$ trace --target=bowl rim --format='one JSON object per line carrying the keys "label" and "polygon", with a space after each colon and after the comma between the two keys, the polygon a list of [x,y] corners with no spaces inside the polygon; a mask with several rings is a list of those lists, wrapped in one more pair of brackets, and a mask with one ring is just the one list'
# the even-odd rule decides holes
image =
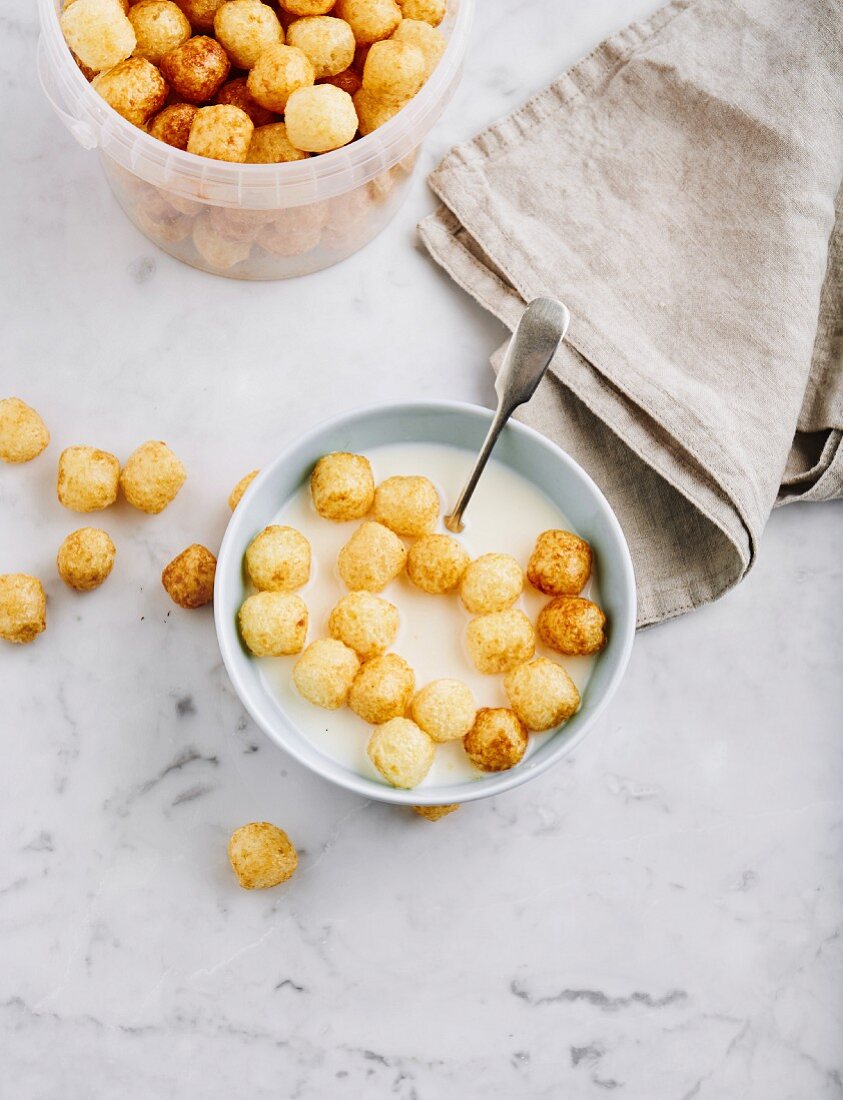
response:
{"label": "bowl rim", "polygon": [[[611,506],[589,474],[557,444],[526,424],[511,419],[507,428],[532,439],[546,449],[585,485],[611,527],[617,541],[627,624],[615,660],[615,667],[601,695],[575,733],[552,749],[537,763],[478,778],[460,796],[461,804],[504,793],[546,772],[580,745],[604,712],[616,692],[628,666],[635,635],[637,597],[634,570],[626,538]],[[436,796],[422,788],[408,789],[394,788],[350,771],[335,776],[318,767],[318,762],[288,743],[263,717],[252,701],[252,688],[241,675],[237,658],[243,655],[235,625],[222,614],[222,589],[227,584],[228,560],[237,553],[237,570],[242,568],[243,547],[240,527],[247,522],[239,504],[230,517],[220,546],[214,588],[214,617],[217,639],[225,670],[242,705],[270,741],[323,780],[367,798],[392,804],[434,806],[443,804],[442,787]],[[372,414],[384,417],[411,412],[456,412],[491,419],[494,413],[483,405],[453,400],[422,400],[361,405],[324,419],[296,437],[252,480],[243,499],[271,481],[293,452],[320,435]],[[295,727],[286,714],[279,709],[279,726]],[[242,523],[237,523],[239,510]]]}

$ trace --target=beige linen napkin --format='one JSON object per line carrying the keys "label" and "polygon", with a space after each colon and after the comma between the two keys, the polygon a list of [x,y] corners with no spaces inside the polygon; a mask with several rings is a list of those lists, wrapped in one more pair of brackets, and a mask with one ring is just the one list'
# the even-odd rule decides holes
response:
{"label": "beige linen napkin", "polygon": [[606,41],[540,95],[446,158],[429,180],[444,205],[419,227],[431,255],[470,293],[513,329],[525,302],[543,293],[562,298],[572,313],[569,337],[523,419],[555,440],[590,472],[614,506],[630,543],[639,585],[639,625],[659,622],[716,598],[746,575],[770,510],[778,504],[843,496],[843,400],[841,246],[840,221],[831,240],[843,169],[843,6],[835,0],[677,0]]}

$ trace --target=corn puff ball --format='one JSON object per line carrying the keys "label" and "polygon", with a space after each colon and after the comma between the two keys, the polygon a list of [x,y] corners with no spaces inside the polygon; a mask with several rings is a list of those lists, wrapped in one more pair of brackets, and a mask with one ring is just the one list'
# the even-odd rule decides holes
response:
{"label": "corn puff ball", "polygon": [[148,514],[159,514],[177,495],[186,479],[187,473],[182,463],[163,441],[148,441],[137,448],[129,457],[120,476],[120,484],[127,503]]}
{"label": "corn puff ball", "polygon": [[49,431],[38,413],[19,398],[12,397],[0,400],[0,460],[11,463],[22,463],[30,461],[42,453],[49,443],[50,439]]}
{"label": "corn puff ball", "polygon": [[357,133],[358,121],[352,98],[345,92],[330,83],[296,89],[288,98],[285,113],[286,134],[294,147],[311,153],[324,153],[341,147],[352,141]]}
{"label": "corn puff ball", "polygon": [[100,586],[111,573],[116,555],[116,549],[112,540],[104,530],[89,527],[85,527],[71,533],[63,540],[57,555],[57,568],[60,576],[67,585],[79,591],[90,591]]}
{"label": "corn puff ball", "polygon": [[239,108],[227,105],[212,105],[198,109],[191,128],[188,143],[188,152],[211,159],[235,163],[246,163],[254,126],[247,114]]}
{"label": "corn puff ball", "polygon": [[46,596],[40,581],[36,578],[25,574],[0,574],[0,638],[15,644],[26,644],[34,640],[36,636],[46,629]]}
{"label": "corn puff ball", "polygon": [[352,649],[335,639],[321,639],[310,644],[296,663],[293,670],[293,682],[300,695],[313,704],[327,709],[336,710],[346,705],[350,689],[360,667],[359,659]]}
{"label": "corn puff ball", "polygon": [[229,59],[222,46],[212,38],[200,35],[190,39],[185,43],[164,55],[160,63],[161,72],[175,94],[180,99],[193,104],[202,104],[208,102],[216,95],[228,76],[231,66]]}
{"label": "corn puff ball", "polygon": [[284,123],[274,123],[256,127],[252,137],[246,163],[267,164],[290,162],[309,158],[309,154],[297,149],[290,143]]}
{"label": "corn puff ball", "polygon": [[267,889],[287,881],[296,871],[298,864],[298,856],[295,848],[284,831],[267,822],[256,822],[238,828],[231,836],[228,848],[229,860],[241,887],[245,889]]}
{"label": "corn puff ball", "polygon": [[404,104],[415,95],[424,82],[427,66],[424,53],[411,43],[392,40],[374,42],[367,56],[362,77],[362,86],[371,96],[382,101]]}
{"label": "corn puff ball", "polygon": [[393,532],[381,524],[367,521],[354,534],[340,551],[338,557],[338,569],[341,579],[351,591],[380,592],[403,570],[407,555],[406,547]]}
{"label": "corn puff ball", "polygon": [[515,713],[505,708],[481,708],[477,713],[474,725],[464,739],[465,751],[476,767],[485,772],[497,772],[510,769],[522,760],[528,745],[528,733]]}
{"label": "corn puff ball", "polygon": [[444,19],[447,12],[446,0],[397,0],[402,12],[404,19],[416,21],[423,21],[434,27],[438,26]]}
{"label": "corn puff ball", "polygon": [[483,555],[470,563],[463,576],[460,587],[460,597],[467,610],[473,614],[486,614],[507,609],[515,603],[523,589],[523,573],[518,561],[509,555],[492,553]]}
{"label": "corn puff ball", "polygon": [[212,601],[217,560],[214,554],[200,544],[192,544],[169,563],[163,571],[161,579],[163,586],[174,603],[185,609],[196,609]]}
{"label": "corn puff ball", "polygon": [[439,516],[440,502],[437,490],[428,478],[417,476],[406,477],[396,476],[387,479],[379,485],[375,492],[373,507],[374,518],[397,534],[412,537],[427,534],[433,529]]}
{"label": "corn puff ball", "polygon": [[191,127],[198,109],[194,104],[178,103],[165,108],[156,115],[149,124],[148,131],[151,135],[175,148],[186,150]]}
{"label": "corn puff ball", "polygon": [[407,560],[407,573],[410,580],[415,586],[430,594],[441,594],[451,591],[459,584],[470,561],[469,555],[463,546],[452,536],[441,534],[428,534],[416,540],[409,550]]}
{"label": "corn puff ball", "polygon": [[606,617],[600,608],[590,600],[572,596],[559,596],[550,601],[540,612],[537,622],[539,637],[549,647],[562,654],[579,656],[597,653],[605,646],[607,640],[605,631]]}
{"label": "corn puff ball", "polygon": [[401,10],[394,0],[338,0],[333,13],[350,24],[356,41],[360,44],[367,45],[390,37],[401,22],[402,16]]}
{"label": "corn puff ball", "polygon": [[192,33],[190,24],[181,9],[170,0],[141,0],[129,9],[128,17],[136,36],[134,56],[144,58],[156,65],[166,53],[187,41]]}
{"label": "corn puff ball", "polygon": [[408,663],[398,655],[389,653],[366,661],[357,674],[351,687],[348,698],[348,706],[366,722],[372,725],[379,725],[393,718],[403,716],[412,697],[415,687],[415,675]]}
{"label": "corn puff ball", "polygon": [[306,54],[297,48],[278,43],[266,48],[261,54],[249,75],[247,83],[250,94],[262,106],[279,114],[285,112],[288,100],[294,91],[313,84],[315,77],[314,69]]}
{"label": "corn puff ball", "polygon": [[113,504],[117,497],[120,474],[120,464],[114,455],[91,447],[78,446],[65,449],[59,457],[57,491],[59,502],[65,507],[78,512],[89,512],[103,509]]}
{"label": "corn puff ball", "polygon": [[466,636],[469,653],[478,671],[485,674],[505,673],[533,657],[535,650],[535,635],[532,624],[522,610],[510,609],[482,615],[474,619],[468,624]]}
{"label": "corn puff ball", "polygon": [[293,591],[304,585],[309,580],[311,565],[311,547],[305,536],[290,526],[270,525],[257,535],[246,550],[245,563],[249,578],[258,589],[272,591]]}
{"label": "corn puff ball", "polygon": [[393,41],[408,43],[417,47],[422,53],[425,59],[425,81],[429,78],[444,54],[447,44],[446,40],[440,31],[426,22],[405,17],[393,36]]}
{"label": "corn puff ball", "polygon": [[446,816],[454,812],[460,808],[460,804],[446,804],[437,806],[415,806],[411,807],[414,812],[425,819],[432,821],[437,821]]}
{"label": "corn puff ball", "polygon": [[330,636],[341,641],[354,650],[362,660],[368,660],[385,652],[394,642],[398,632],[400,621],[398,608],[387,600],[365,591],[350,592],[340,600],[329,614],[328,629]]}
{"label": "corn puff ball", "polygon": [[260,246],[274,255],[282,257],[288,257],[304,255],[317,247],[321,239],[321,229],[313,227],[296,229],[284,228],[278,225],[272,224],[262,230],[258,239]]}
{"label": "corn puff ball", "polygon": [[263,50],[274,44],[283,44],[285,40],[284,31],[275,12],[260,0],[227,0],[217,9],[214,19],[215,38],[224,48],[233,64],[241,69],[250,70],[256,63]]}
{"label": "corn puff ball", "polygon": [[344,452],[337,452],[322,457],[316,464],[311,475],[311,494],[316,511],[325,518],[341,522],[361,518],[368,513],[374,500],[375,486],[373,472],[368,459],[363,456]]}
{"label": "corn puff ball", "polygon": [[93,80],[92,85],[104,100],[126,120],[137,126],[143,127],[151,117],[165,105],[169,89],[157,67],[141,57],[131,57],[108,70],[100,73]]}
{"label": "corn puff ball", "polygon": [[193,28],[204,33],[211,33],[214,29],[214,21],[216,12],[225,0],[178,0],[179,5],[187,17]]}
{"label": "corn puff ball", "polygon": [[324,15],[334,7],[335,0],[279,0],[282,11],[294,17],[303,17]]}
{"label": "corn puff ball", "polygon": [[90,70],[99,72],[112,68],[131,55],[136,45],[135,32],[121,5],[114,0],[77,0],[64,11],[60,18],[60,25],[67,44],[75,56]]}
{"label": "corn puff ball", "polygon": [[228,503],[231,511],[234,511],[248,488],[260,471],[256,469],[252,471],[239,480],[229,496]]}
{"label": "corn puff ball", "polygon": [[539,657],[513,669],[504,677],[504,688],[512,709],[528,730],[543,731],[555,728],[572,716],[579,709],[580,697],[576,685],[562,666],[546,658]]}
{"label": "corn puff ball", "polygon": [[337,74],[324,78],[323,82],[332,84],[341,89],[353,97],[362,85],[362,78],[353,68],[349,68]]}
{"label": "corn puff ball", "polygon": [[373,764],[384,778],[394,787],[409,789],[419,785],[427,775],[435,757],[435,744],[412,720],[401,717],[397,717],[377,727],[373,732],[367,746],[367,752]]}
{"label": "corn puff ball", "polygon": [[206,213],[195,220],[192,231],[193,243],[199,255],[210,267],[220,271],[227,271],[246,259],[252,251],[252,244],[250,240],[236,241],[216,231],[213,226],[209,215]]}
{"label": "corn puff ball", "polygon": [[257,657],[275,657],[301,653],[305,643],[308,625],[308,610],[301,597],[288,593],[262,591],[248,597],[239,610],[238,621],[242,639],[250,651]]}
{"label": "corn puff ball", "polygon": [[414,721],[436,742],[442,743],[463,738],[473,726],[477,710],[477,705],[473,694],[466,684],[454,679],[440,679],[430,683],[420,690],[411,701],[410,714]]}
{"label": "corn puff ball", "polygon": [[358,118],[358,127],[361,135],[366,136],[392,119],[401,109],[403,104],[397,101],[382,100],[368,92],[365,88],[361,87],[359,91],[353,95],[353,102]]}
{"label": "corn puff ball", "polygon": [[548,595],[577,595],[583,588],[591,575],[592,565],[592,552],[589,544],[571,531],[549,530],[540,534],[528,564],[527,576],[531,584],[540,591]]}
{"label": "corn puff ball", "polygon": [[302,50],[308,57],[313,65],[317,79],[334,76],[348,69],[353,63],[356,44],[350,25],[340,19],[328,16],[314,16],[300,19],[291,24],[288,30],[287,43]]}
{"label": "corn puff ball", "polygon": [[238,107],[246,113],[252,121],[255,127],[265,126],[277,122],[278,115],[259,105],[254,99],[248,89],[247,77],[243,76],[227,81],[218,91],[213,101],[215,105],[229,105]]}

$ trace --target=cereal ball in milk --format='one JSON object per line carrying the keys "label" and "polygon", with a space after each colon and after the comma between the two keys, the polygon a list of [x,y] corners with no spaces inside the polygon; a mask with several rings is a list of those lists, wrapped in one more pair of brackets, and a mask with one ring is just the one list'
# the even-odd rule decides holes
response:
{"label": "cereal ball in milk", "polygon": [[246,163],[254,127],[248,115],[238,107],[227,105],[213,105],[198,109],[192,125],[188,142],[187,151],[207,158],[235,163]]}
{"label": "cereal ball in milk", "polygon": [[397,0],[401,8],[404,19],[416,21],[423,21],[434,27],[438,26],[443,20],[447,12],[446,0]]}
{"label": "cereal ball in milk", "polygon": [[375,728],[368,743],[367,752],[373,764],[384,778],[394,787],[409,789],[418,786],[427,775],[435,759],[435,744],[412,720],[401,717],[397,717]]}
{"label": "cereal ball in milk", "polygon": [[234,240],[221,234],[214,229],[209,213],[207,212],[195,220],[192,233],[194,245],[198,253],[209,266],[220,271],[229,270],[248,257],[252,248],[251,240]]}
{"label": "cereal ball in milk", "polygon": [[57,569],[63,581],[69,586],[79,591],[90,591],[100,586],[107,578],[112,570],[116,554],[116,549],[112,540],[104,530],[89,527],[85,527],[71,533],[63,540],[57,555]]}
{"label": "cereal ball in milk", "polygon": [[280,5],[283,12],[295,17],[302,17],[324,15],[334,7],[335,0],[280,0]]}
{"label": "cereal ball in milk", "polygon": [[191,128],[198,109],[194,104],[178,103],[165,108],[154,117],[149,124],[148,131],[151,135],[173,147],[186,151]]}
{"label": "cereal ball in milk", "polygon": [[175,498],[185,481],[187,474],[183,464],[163,441],[148,441],[137,448],[126,462],[120,477],[120,484],[127,503],[148,514],[159,514]]}
{"label": "cereal ball in milk", "polygon": [[343,71],[335,75],[324,78],[323,82],[331,84],[341,89],[353,97],[362,85],[362,77],[352,68],[348,68]]}
{"label": "cereal ball in milk", "polygon": [[328,709],[338,709],[346,705],[350,688],[360,666],[359,658],[352,649],[335,639],[321,639],[310,644],[296,663],[293,670],[293,682],[300,695],[313,704]]}
{"label": "cereal ball in milk", "polygon": [[134,51],[134,56],[142,57],[156,65],[166,53],[187,41],[192,35],[190,23],[178,5],[168,0],[141,0],[129,9],[128,17],[134,30],[137,42]]}
{"label": "cereal ball in milk", "polygon": [[590,600],[573,596],[559,596],[550,601],[540,612],[537,622],[539,637],[549,647],[563,654],[584,656],[599,652],[605,645],[607,640],[605,632],[606,618],[601,609]]}
{"label": "cereal ball in milk", "polygon": [[515,603],[523,589],[523,571],[515,558],[505,554],[491,553],[481,556],[469,564],[463,575],[460,587],[460,597],[467,610],[473,614],[486,614],[507,609]]}
{"label": "cereal ball in milk", "polygon": [[340,551],[338,557],[338,569],[341,579],[351,591],[365,590],[371,592],[380,592],[403,570],[408,552],[403,543],[390,529],[377,522],[365,522],[354,534]]}
{"label": "cereal ball in milk", "polygon": [[424,55],[417,47],[410,43],[392,40],[386,40],[373,44],[367,56],[362,77],[362,87],[377,99],[388,102],[405,103],[414,96],[424,82],[427,67]]}
{"label": "cereal ball in milk", "polygon": [[387,122],[398,113],[403,105],[397,101],[387,101],[379,99],[362,87],[353,97],[353,102],[358,118],[358,127],[361,135],[366,136]]}
{"label": "cereal ball in milk", "polygon": [[374,518],[397,534],[411,537],[424,535],[433,530],[439,515],[440,505],[438,491],[426,477],[414,476],[396,476],[387,479],[378,486],[375,492],[373,507]]}
{"label": "cereal ball in milk", "polygon": [[482,615],[474,619],[467,626],[466,637],[470,656],[479,672],[486,674],[504,673],[533,657],[535,650],[535,635],[532,624],[522,610],[510,609]]}
{"label": "cereal ball in milk", "polygon": [[425,59],[425,81],[429,78],[443,55],[447,46],[447,42],[440,31],[426,22],[405,17],[393,36],[393,41],[408,43],[420,49]]}
{"label": "cereal ball in milk", "polygon": [[454,812],[460,808],[460,804],[446,804],[437,806],[413,806],[412,809],[415,813],[424,818],[431,821],[437,821],[446,816]]}
{"label": "cereal ball in milk", "polygon": [[415,676],[413,670],[405,660],[396,654],[388,653],[366,661],[357,674],[349,692],[348,706],[366,722],[372,725],[379,725],[393,718],[403,716],[413,695],[415,687]]}
{"label": "cereal ball in milk", "polygon": [[168,86],[155,65],[141,57],[132,57],[95,77],[92,85],[104,100],[126,120],[137,126],[143,127],[151,117],[165,105],[168,93]]}
{"label": "cereal ball in milk", "polygon": [[246,163],[274,164],[308,159],[309,153],[297,149],[290,143],[284,123],[275,123],[267,125],[256,127],[252,137]]}
{"label": "cereal ball in milk", "polygon": [[487,772],[497,772],[510,769],[522,760],[528,745],[528,734],[523,724],[513,711],[503,708],[481,708],[477,713],[474,725],[464,739],[465,751],[476,767]]}
{"label": "cereal ball in milk", "polygon": [[504,677],[504,688],[512,709],[528,730],[539,731],[553,729],[572,716],[579,709],[580,697],[576,685],[562,666],[546,658],[539,657],[513,669]]}
{"label": "cereal ball in milk", "polygon": [[311,565],[311,547],[306,537],[297,530],[288,526],[272,525],[267,527],[253,539],[246,551],[245,564],[249,578],[258,589],[272,591],[293,591],[304,585],[309,580]]}
{"label": "cereal ball in milk", "polygon": [[252,471],[239,480],[229,496],[228,503],[231,510],[234,511],[246,491],[260,471],[256,469]]}
{"label": "cereal ball in milk", "polygon": [[324,153],[341,147],[352,141],[357,133],[358,121],[352,98],[349,94],[329,83],[308,87],[299,88],[290,95],[285,112],[285,121],[288,139],[296,148],[313,153]]}
{"label": "cereal ball in milk", "polygon": [[308,610],[301,597],[288,593],[262,591],[248,597],[239,610],[238,621],[242,639],[251,652],[257,657],[275,657],[301,653],[305,643],[308,626]]}
{"label": "cereal ball in milk", "polygon": [[305,54],[297,48],[281,44],[277,44],[264,49],[248,77],[248,89],[255,100],[262,106],[279,114],[285,112],[288,100],[294,91],[313,84],[315,77],[313,66]]}
{"label": "cereal ball in milk", "polygon": [[50,439],[49,431],[38,413],[19,398],[12,397],[0,400],[0,460],[11,463],[22,463],[30,461],[42,453],[49,443]]}
{"label": "cereal ball in milk", "polygon": [[387,600],[365,591],[356,591],[344,596],[331,611],[328,623],[328,629],[331,637],[340,640],[355,651],[362,660],[368,660],[385,652],[394,642],[398,632],[400,621],[398,608]]}
{"label": "cereal ball in milk", "polygon": [[214,21],[216,12],[225,0],[178,0],[179,5],[195,30],[207,33],[211,33],[214,29]]}
{"label": "cereal ball in milk", "polygon": [[416,694],[411,703],[410,714],[414,721],[436,742],[445,742],[463,738],[473,726],[477,710],[477,704],[472,692],[463,682],[453,679],[441,679],[429,683]]}
{"label": "cereal ball in milk", "polygon": [[311,475],[311,492],[314,505],[318,513],[325,518],[337,521],[345,521],[362,518],[371,508],[374,498],[375,488],[373,472],[368,459],[361,455],[342,452],[336,452],[322,457],[316,464]]}
{"label": "cereal ball in milk", "polygon": [[185,43],[164,55],[160,63],[161,72],[177,97],[189,103],[200,104],[208,102],[216,95],[228,76],[231,67],[229,59],[222,46],[212,38],[200,35],[190,39]]}
{"label": "cereal ball in milk", "polygon": [[115,0],[77,0],[65,10],[60,18],[60,25],[67,44],[75,56],[90,70],[100,72],[111,68],[130,56],[136,45],[135,32],[121,5]]}
{"label": "cereal ball in milk", "polygon": [[240,69],[249,70],[255,65],[262,51],[268,47],[285,41],[284,31],[278,18],[272,8],[258,0],[228,0],[217,9],[214,19],[215,36],[226,51],[232,63]]}
{"label": "cereal ball in milk", "polygon": [[415,586],[430,594],[442,594],[452,590],[458,585],[470,561],[470,556],[463,546],[452,536],[441,534],[427,534],[417,539],[409,549],[407,560],[407,569],[408,577]]}
{"label": "cereal ball in milk", "polygon": [[276,114],[257,104],[248,89],[247,77],[243,76],[227,81],[219,90],[214,98],[214,104],[236,106],[245,112],[252,121],[255,127],[265,126],[276,122],[278,118]]}
{"label": "cereal ball in milk", "polygon": [[592,553],[590,544],[572,532],[561,530],[549,530],[540,534],[528,564],[527,575],[531,584],[540,591],[548,595],[577,595],[589,580],[592,568]]}
{"label": "cereal ball in milk", "polygon": [[113,504],[117,497],[120,474],[120,466],[116,457],[112,454],[88,446],[77,446],[65,449],[59,457],[57,491],[59,502],[65,507],[78,512],[88,512],[103,509]]}
{"label": "cereal ball in milk", "polygon": [[390,37],[401,22],[402,16],[401,10],[394,0],[338,0],[333,13],[350,24],[356,40],[359,44],[367,45]]}
{"label": "cereal ball in milk", "polygon": [[290,25],[287,36],[288,44],[299,48],[307,55],[313,65],[317,79],[334,76],[348,69],[353,63],[356,44],[350,25],[343,20],[328,16],[314,16],[300,19]]}
{"label": "cereal ball in milk", "polygon": [[240,827],[232,834],[228,848],[229,860],[241,887],[245,889],[264,889],[278,885],[288,880],[297,869],[298,859],[296,850],[284,831],[267,822],[257,822]]}
{"label": "cereal ball in milk", "polygon": [[214,554],[200,544],[192,544],[169,563],[162,572],[162,583],[170,598],[179,606],[186,609],[196,609],[212,601],[217,560]]}
{"label": "cereal ball in milk", "polygon": [[40,581],[36,578],[25,574],[0,574],[0,638],[15,644],[26,644],[34,640],[36,636],[46,629],[46,596]]}

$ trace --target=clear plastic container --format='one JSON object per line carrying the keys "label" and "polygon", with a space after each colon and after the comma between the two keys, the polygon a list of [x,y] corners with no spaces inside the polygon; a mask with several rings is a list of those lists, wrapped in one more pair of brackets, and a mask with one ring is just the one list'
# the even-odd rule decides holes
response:
{"label": "clear plastic container", "polygon": [[243,165],[205,159],[166,145],[123,119],[90,86],[75,62],[62,36],[56,0],[38,0],[41,29],[38,51],[38,72],[45,93],[60,118],[84,148],[97,150],[114,195],[132,222],[159,247],[186,263],[206,271],[239,279],[276,279],[296,276],[329,267],[357,251],[383,230],[407,194],[419,146],[452,97],[461,75],[475,0],[450,0],[448,15],[441,28],[448,38],[447,50],[424,87],[393,119],[371,134],[339,150],[297,162],[274,165]]}

